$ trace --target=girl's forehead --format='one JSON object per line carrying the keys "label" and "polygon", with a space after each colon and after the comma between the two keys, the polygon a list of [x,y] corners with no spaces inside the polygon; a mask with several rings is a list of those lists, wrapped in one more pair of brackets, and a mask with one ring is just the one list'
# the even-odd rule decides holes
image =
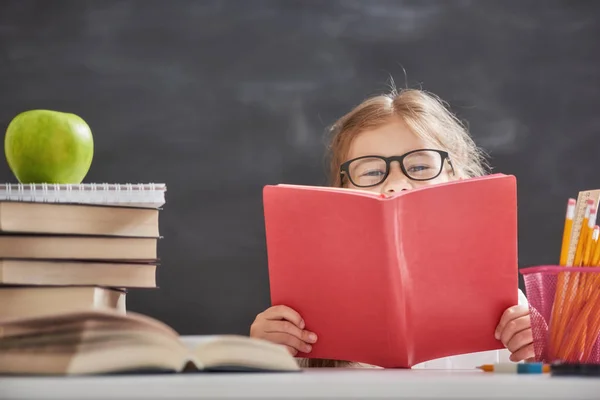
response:
{"label": "girl's forehead", "polygon": [[376,128],[362,131],[355,136],[351,142],[349,147],[347,159],[368,155],[379,155],[383,156],[400,155],[413,150],[424,148],[431,148],[430,144],[413,133],[409,128],[402,120],[398,118]]}

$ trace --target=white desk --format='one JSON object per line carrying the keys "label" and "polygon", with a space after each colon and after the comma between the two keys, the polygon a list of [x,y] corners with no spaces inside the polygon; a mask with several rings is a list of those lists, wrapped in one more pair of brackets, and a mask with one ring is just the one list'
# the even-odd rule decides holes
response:
{"label": "white desk", "polygon": [[[268,399],[331,399],[335,398],[390,399],[547,399],[587,399],[600,400],[600,378],[576,378],[552,377],[548,375],[506,375],[486,373],[475,370],[438,370],[324,369],[306,369],[299,373],[199,373],[179,375],[144,375],[80,377],[0,377],[0,400],[26,399],[147,399],[253,398]],[[181,339],[192,348],[211,336],[185,336]]]}
{"label": "white desk", "polygon": [[261,373],[164,375],[93,377],[29,378],[22,377],[0,378],[0,399],[135,399],[240,398],[282,399],[352,398],[375,399],[527,399],[600,399],[600,378],[578,378],[552,377],[548,375],[508,375],[492,374],[475,371],[400,370],[342,369],[312,369],[297,373],[279,373],[269,374]]}

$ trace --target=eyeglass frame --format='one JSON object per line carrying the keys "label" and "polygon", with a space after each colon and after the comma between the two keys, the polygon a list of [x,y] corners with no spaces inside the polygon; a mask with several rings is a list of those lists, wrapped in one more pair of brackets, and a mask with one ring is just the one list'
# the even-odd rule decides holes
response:
{"label": "eyeglass frame", "polygon": [[[340,178],[343,183],[344,176],[347,176],[349,180],[354,186],[364,188],[377,186],[383,183],[388,178],[390,171],[392,162],[397,161],[399,164],[402,171],[405,176],[414,181],[427,181],[435,179],[440,176],[444,168],[444,161],[447,161],[452,171],[452,174],[455,175],[455,171],[448,152],[443,150],[424,148],[426,149],[416,149],[399,156],[393,156],[387,157],[376,155],[368,155],[362,156],[346,161],[340,165]],[[431,151],[440,154],[442,161],[438,172],[434,177],[423,179],[416,179],[411,177],[407,172],[403,164],[404,159],[410,155],[418,152],[422,152],[425,151]],[[368,158],[377,158],[383,160],[386,164],[386,170],[384,175],[380,182],[370,185],[356,185],[352,179],[349,169],[349,165],[353,162],[361,159],[365,159]]]}

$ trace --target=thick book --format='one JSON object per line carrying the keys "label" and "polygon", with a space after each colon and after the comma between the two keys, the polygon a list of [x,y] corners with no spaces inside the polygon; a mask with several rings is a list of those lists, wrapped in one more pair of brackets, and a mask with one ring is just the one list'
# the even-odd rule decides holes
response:
{"label": "thick book", "polygon": [[263,199],[271,299],[273,305],[281,304],[294,308],[303,318],[307,328],[319,336],[309,354],[299,353],[298,357],[355,361],[390,368],[409,368],[422,362],[448,356],[503,348],[502,343],[494,338],[494,331],[505,309],[518,303],[517,207],[516,180],[514,176],[496,174],[429,186],[386,196],[376,193],[339,188],[286,185],[266,185],[263,190]]}
{"label": "thick book", "polygon": [[25,233],[62,235],[66,234],[141,237],[159,237],[159,210],[154,208],[138,208],[127,206],[108,206],[96,204],[77,204],[22,201],[0,201],[0,233]]}
{"label": "thick book", "polygon": [[39,317],[67,312],[95,310],[116,310],[124,314],[126,313],[126,291],[122,289],[96,286],[0,286],[0,319],[29,318]]}
{"label": "thick book", "polygon": [[0,320],[0,374],[23,375],[85,375],[108,374],[202,372],[279,371],[284,372],[300,370],[298,364],[285,347],[264,340],[238,335],[214,335],[194,346],[189,346],[171,327],[160,321],[145,315],[131,312],[124,314],[116,310],[107,310],[59,313],[36,318],[6,318]]}
{"label": "thick book", "polygon": [[153,261],[157,259],[157,243],[160,238],[148,237],[125,237],[103,236],[47,235],[25,234],[5,234],[0,236],[0,257],[7,259],[11,258],[20,259],[43,259],[66,260],[142,260]]}
{"label": "thick book", "polygon": [[62,260],[30,259],[0,259],[0,285],[43,286],[83,286],[94,285],[107,287],[128,288],[157,288],[156,273],[158,266],[158,262],[149,262],[137,260],[107,261],[75,260],[68,259]]}

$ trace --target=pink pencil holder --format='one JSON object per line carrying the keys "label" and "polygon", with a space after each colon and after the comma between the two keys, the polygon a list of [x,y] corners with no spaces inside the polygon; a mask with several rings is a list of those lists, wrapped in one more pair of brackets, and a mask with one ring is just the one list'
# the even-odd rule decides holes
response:
{"label": "pink pencil holder", "polygon": [[[539,266],[520,269],[524,278],[530,313],[536,361],[550,363],[558,362],[600,364],[600,268],[596,267]],[[558,306],[553,310],[556,301]]]}

